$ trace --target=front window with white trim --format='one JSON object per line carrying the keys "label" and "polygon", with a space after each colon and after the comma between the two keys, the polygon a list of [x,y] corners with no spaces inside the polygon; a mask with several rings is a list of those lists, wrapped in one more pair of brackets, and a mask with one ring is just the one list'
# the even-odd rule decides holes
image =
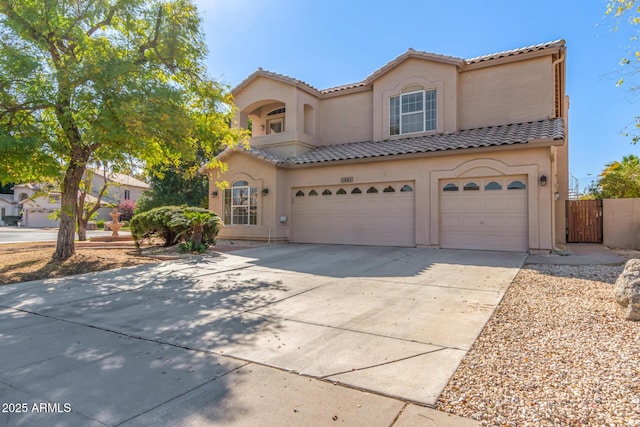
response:
{"label": "front window with white trim", "polygon": [[390,113],[389,129],[390,135],[398,135],[436,130],[437,126],[437,114],[436,89],[432,90],[423,90],[406,93],[396,96],[390,98]]}
{"label": "front window with white trim", "polygon": [[231,189],[225,189],[223,222],[228,225],[257,225],[257,187],[250,187],[248,182],[244,180],[234,182]]}

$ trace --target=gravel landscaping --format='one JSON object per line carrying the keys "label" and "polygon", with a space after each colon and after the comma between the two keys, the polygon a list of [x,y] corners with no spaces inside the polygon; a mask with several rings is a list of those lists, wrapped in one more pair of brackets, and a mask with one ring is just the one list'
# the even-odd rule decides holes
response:
{"label": "gravel landscaping", "polygon": [[495,313],[445,389],[436,405],[440,410],[481,421],[482,425],[517,426],[640,426],[640,323],[622,320],[623,310],[613,299],[614,283],[624,266],[594,266],[526,265],[517,276]]}

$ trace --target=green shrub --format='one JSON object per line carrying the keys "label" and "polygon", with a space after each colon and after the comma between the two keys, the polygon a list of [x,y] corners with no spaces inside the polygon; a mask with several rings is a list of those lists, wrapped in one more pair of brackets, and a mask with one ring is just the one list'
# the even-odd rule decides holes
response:
{"label": "green shrub", "polygon": [[16,226],[18,222],[22,220],[22,217],[20,216],[5,216],[1,218],[6,225],[11,226]]}
{"label": "green shrub", "polygon": [[193,240],[189,240],[180,244],[180,251],[183,253],[196,253],[200,254],[205,252],[209,249],[209,244],[204,243],[196,244]]}
{"label": "green shrub", "polygon": [[100,229],[104,229],[105,220],[97,220],[96,223],[97,228]]}
{"label": "green shrub", "polygon": [[201,243],[208,245],[215,244],[215,239],[222,225],[222,221],[215,213],[203,208],[184,206],[166,206],[135,214],[130,222],[132,236],[138,245],[141,240],[156,237],[162,238],[166,247],[180,242],[191,240],[195,228],[197,234],[202,233]]}

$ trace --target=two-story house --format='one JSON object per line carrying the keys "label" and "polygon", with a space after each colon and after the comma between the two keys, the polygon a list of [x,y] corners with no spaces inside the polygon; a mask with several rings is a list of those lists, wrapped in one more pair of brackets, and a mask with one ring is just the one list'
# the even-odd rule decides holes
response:
{"label": "two-story house", "polygon": [[[465,60],[411,49],[377,70],[361,82],[320,90],[293,78],[259,69],[232,90],[238,110],[237,125],[251,128],[250,148],[227,149],[217,157],[229,166],[223,174],[210,171],[210,209],[220,213],[225,223],[219,238],[339,244],[406,246],[546,252],[565,242],[564,203],[568,190],[567,98],[565,94],[565,42],[561,40]],[[218,189],[215,183],[226,180],[228,189]]]}

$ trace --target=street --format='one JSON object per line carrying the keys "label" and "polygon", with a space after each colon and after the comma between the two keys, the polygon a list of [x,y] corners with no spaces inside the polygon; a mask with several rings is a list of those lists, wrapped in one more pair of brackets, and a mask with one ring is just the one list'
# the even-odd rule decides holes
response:
{"label": "street", "polygon": [[[58,228],[37,229],[35,228],[13,227],[0,227],[0,244],[13,243],[33,242],[56,241],[58,233]],[[110,235],[110,231],[97,230],[93,231],[87,231],[87,236],[88,238],[96,236],[106,236]],[[119,231],[120,236],[129,235],[131,234],[125,231]]]}

